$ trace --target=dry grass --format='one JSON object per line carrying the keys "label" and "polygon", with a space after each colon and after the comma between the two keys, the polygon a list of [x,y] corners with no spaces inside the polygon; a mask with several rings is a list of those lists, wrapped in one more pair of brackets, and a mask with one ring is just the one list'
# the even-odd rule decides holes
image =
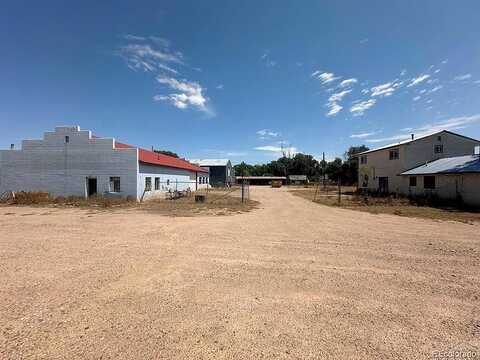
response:
{"label": "dry grass", "polygon": [[[446,221],[457,221],[467,223],[480,222],[480,212],[476,211],[468,211],[451,207],[442,207],[422,206],[413,203],[408,198],[400,198],[386,197],[382,198],[355,196],[353,187],[342,188],[342,195],[340,203],[338,201],[337,189],[331,188],[326,192],[320,189],[317,194],[315,202],[325,205],[339,207],[376,214],[387,214],[410,217],[422,218]],[[309,200],[313,200],[315,195],[315,188],[310,188],[306,189],[297,189],[291,190],[291,193]]]}
{"label": "dry grass", "polygon": [[[73,207],[109,210],[131,208],[168,216],[187,216],[210,215],[226,215],[246,212],[251,210],[257,206],[258,202],[252,200],[248,200],[243,203],[240,197],[238,189],[220,189],[222,188],[192,193],[188,196],[174,200],[168,200],[162,197],[157,199],[148,200],[141,203],[123,198],[109,198],[100,196],[96,196],[88,198],[78,197],[53,197],[45,192],[19,192],[15,194],[15,198],[9,201],[6,206],[29,206],[63,208],[69,208]],[[196,203],[194,194],[201,194],[205,195],[206,199],[204,203]]]}
{"label": "dry grass", "polygon": [[139,206],[143,210],[169,216],[186,216],[213,215],[229,215],[239,213],[247,212],[257,207],[259,203],[253,200],[246,200],[244,203],[238,195],[238,191],[231,192],[221,189],[210,190],[207,192],[197,192],[197,194],[204,194],[206,198],[204,203],[196,203],[194,193],[187,197],[180,198],[175,200],[155,199],[144,202]]}
{"label": "dry grass", "polygon": [[78,207],[105,208],[120,208],[133,206],[137,203],[132,200],[121,198],[110,198],[99,196],[95,196],[88,198],[74,196],[64,197],[61,196],[57,197],[52,197],[46,192],[16,192],[14,198],[7,202],[8,205],[48,206],[57,207]]}

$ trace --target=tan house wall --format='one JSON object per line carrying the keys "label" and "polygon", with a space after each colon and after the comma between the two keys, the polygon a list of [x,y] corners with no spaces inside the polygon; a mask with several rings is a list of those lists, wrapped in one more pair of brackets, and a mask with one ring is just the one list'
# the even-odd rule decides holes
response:
{"label": "tan house wall", "polygon": [[424,176],[421,175],[417,176],[417,186],[413,187],[409,187],[409,176],[404,176],[402,177],[405,184],[408,189],[408,194],[412,196],[422,196],[430,194],[436,194],[440,199],[455,200],[459,194],[463,200],[467,205],[476,206],[480,206],[480,174],[476,173],[470,174],[447,174],[435,175],[435,189],[424,189]]}
{"label": "tan house wall", "polygon": [[[388,177],[389,187],[389,192],[407,194],[409,193],[408,179],[402,178],[399,174],[420,165],[440,158],[473,154],[474,146],[479,145],[480,142],[472,140],[447,132],[442,132],[409,143],[373,152],[366,154],[367,158],[367,164],[361,164],[359,160],[359,187],[374,191],[378,190],[379,186],[379,177]],[[399,148],[399,159],[393,160],[389,160],[389,151],[396,148]],[[434,153],[434,146],[443,144],[443,153],[437,154]],[[366,187],[363,186],[365,173],[368,177],[368,183]]]}

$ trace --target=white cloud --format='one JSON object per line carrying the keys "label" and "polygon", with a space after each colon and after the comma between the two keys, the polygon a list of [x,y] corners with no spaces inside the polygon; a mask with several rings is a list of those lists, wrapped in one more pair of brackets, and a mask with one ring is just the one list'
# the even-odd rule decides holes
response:
{"label": "white cloud", "polygon": [[[456,130],[463,129],[473,124],[480,123],[480,114],[474,114],[476,115],[468,116],[456,117],[447,119],[432,123],[428,123],[420,126],[416,128],[412,128],[402,129],[399,131],[409,131],[414,134],[418,137],[442,131],[443,130]],[[371,139],[365,141],[372,143],[377,143],[391,141],[395,141],[408,140],[411,135],[403,133],[404,134],[398,134],[388,137],[383,138]]]}
{"label": "white cloud", "polygon": [[371,96],[375,97],[376,96],[383,97],[387,97],[392,95],[398,87],[402,85],[402,83],[400,82],[390,82],[388,83],[382,84],[371,88]]}
{"label": "white cloud", "polygon": [[290,155],[294,155],[298,153],[298,149],[294,147],[289,146],[287,147],[282,147],[274,145],[266,145],[268,146],[263,146],[255,147],[254,150],[267,152],[274,153],[280,155],[284,153]]}
{"label": "white cloud", "polygon": [[361,92],[363,94],[367,94],[371,91],[368,89],[362,89]]}
{"label": "white cloud", "polygon": [[407,87],[410,87],[415,86],[431,77],[429,76],[431,75],[425,74],[423,75],[421,75],[416,78],[412,78],[410,84],[407,85]]}
{"label": "white cloud", "polygon": [[329,98],[327,103],[326,106],[330,108],[329,112],[325,115],[329,116],[334,116],[340,112],[343,108],[338,102],[342,100],[344,96],[351,92],[353,90],[345,90],[340,92],[332,94]]}
{"label": "white cloud", "polygon": [[258,130],[256,133],[260,139],[266,139],[278,137],[280,134],[277,132],[272,131],[268,129],[260,129],[262,130]]}
{"label": "white cloud", "polygon": [[413,101],[417,101],[421,99],[421,96],[415,96],[413,99]]}
{"label": "white cloud", "polygon": [[376,101],[375,99],[370,99],[368,100],[359,102],[351,106],[350,111],[354,116],[361,116],[363,115],[365,111],[369,109],[375,105]]}
{"label": "white cloud", "polygon": [[353,90],[345,90],[337,93],[335,93],[329,97],[329,102],[334,102],[341,101],[345,95],[346,95],[352,91]]}
{"label": "white cloud", "polygon": [[330,117],[330,116],[334,116],[342,110],[343,108],[342,106],[335,102],[327,104],[328,107],[330,107],[330,109],[326,115]]}
{"label": "white cloud", "polygon": [[360,40],[360,44],[364,44],[368,42],[370,40],[367,38],[363,38],[365,39]]}
{"label": "white cloud", "polygon": [[455,77],[454,78],[455,81],[462,81],[470,79],[473,76],[470,74],[465,74],[463,75],[459,75]]}
{"label": "white cloud", "polygon": [[262,60],[267,67],[273,67],[277,65],[277,62],[271,59],[270,56],[270,51],[265,51],[262,55],[260,59]]}
{"label": "white cloud", "polygon": [[171,50],[169,41],[163,38],[156,36],[143,37],[132,35],[127,35],[123,37],[131,43],[121,47],[117,52],[125,61],[128,67],[134,71],[141,70],[154,74],[157,81],[166,87],[176,91],[168,94],[160,94],[153,96],[153,101],[165,101],[180,109],[192,108],[201,111],[210,116],[215,116],[214,112],[208,103],[209,99],[204,95],[205,90],[199,83],[185,79],[178,79],[179,71],[173,67],[179,66],[188,67],[184,62],[183,56],[182,52]]}
{"label": "white cloud", "polygon": [[323,72],[323,73],[319,71],[315,71],[311,76],[320,80],[322,84],[325,84],[330,83],[336,80],[342,78],[340,77],[335,77],[334,73]]}
{"label": "white cloud", "polygon": [[405,69],[403,69],[400,74],[400,76],[405,76],[407,72],[407,70]]}
{"label": "white cloud", "polygon": [[359,81],[355,78],[349,78],[351,79],[347,79],[340,82],[339,86],[342,87],[348,87],[353,85],[357,83]]}
{"label": "white cloud", "polygon": [[220,84],[216,86],[216,89],[220,90],[224,89],[224,85],[222,84]]}
{"label": "white cloud", "polygon": [[146,38],[142,36],[138,36],[130,34],[128,34],[124,36],[124,39],[129,40],[141,41],[145,41],[146,39]]}
{"label": "white cloud", "polygon": [[176,107],[180,109],[185,109],[191,106],[210,115],[214,115],[211,109],[206,106],[208,99],[203,94],[203,89],[199,83],[184,80],[180,81],[174,78],[161,76],[157,76],[157,80],[160,84],[165,85],[172,89],[181,92],[179,93],[174,93],[167,95],[158,95],[154,96],[154,101],[168,101]]}
{"label": "white cloud", "polygon": [[351,133],[350,138],[357,138],[361,139],[375,135],[378,132],[364,132],[366,133],[352,134]]}
{"label": "white cloud", "polygon": [[433,93],[443,88],[443,86],[441,85],[439,85],[435,87],[428,91],[428,93]]}

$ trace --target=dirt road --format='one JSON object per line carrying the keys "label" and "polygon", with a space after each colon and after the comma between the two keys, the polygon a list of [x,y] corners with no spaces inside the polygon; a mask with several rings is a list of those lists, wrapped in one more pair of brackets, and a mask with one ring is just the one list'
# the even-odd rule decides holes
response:
{"label": "dirt road", "polygon": [[129,209],[112,212],[94,212],[90,210],[0,207],[0,358],[5,359],[207,359],[214,358],[243,359],[282,358],[303,359],[432,358],[433,352],[469,348],[480,345],[480,226],[364,213],[325,207],[292,195],[284,189],[252,188],[251,197],[261,202],[260,208],[251,212],[230,216],[171,218]]}

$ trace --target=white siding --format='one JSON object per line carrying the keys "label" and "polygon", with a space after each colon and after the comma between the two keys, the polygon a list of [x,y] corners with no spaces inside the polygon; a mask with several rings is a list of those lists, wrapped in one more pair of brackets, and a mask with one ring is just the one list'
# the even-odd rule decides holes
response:
{"label": "white siding", "polygon": [[[183,191],[189,189],[192,191],[208,186],[206,185],[196,184],[196,173],[188,170],[179,169],[142,163],[139,164],[138,183],[138,198],[139,200],[143,198],[143,200],[156,197],[163,197],[165,192],[178,190],[179,191]],[[152,190],[144,193],[145,189],[145,182],[147,177],[151,177]],[[156,177],[160,178],[160,189],[155,191],[155,179]],[[198,173],[201,176],[208,176],[208,174]]]}

